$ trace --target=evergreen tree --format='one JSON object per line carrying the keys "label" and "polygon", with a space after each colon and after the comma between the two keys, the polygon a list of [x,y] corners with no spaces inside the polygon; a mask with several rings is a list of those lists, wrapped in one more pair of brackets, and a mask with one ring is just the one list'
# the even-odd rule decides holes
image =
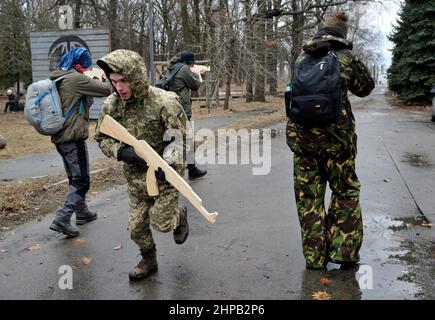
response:
{"label": "evergreen tree", "polygon": [[0,7],[0,20],[2,23],[0,30],[0,88],[5,88],[13,86],[19,81],[29,84],[31,80],[31,65],[30,46],[28,33],[26,29],[26,18],[23,11],[22,1],[13,0],[6,3],[2,3]]}
{"label": "evergreen tree", "polygon": [[388,78],[389,88],[398,94],[400,100],[410,103],[430,103],[430,89],[435,85],[435,0],[406,0],[399,16],[398,25],[394,29],[392,34],[388,37],[395,45],[392,52],[392,64],[388,71]]}

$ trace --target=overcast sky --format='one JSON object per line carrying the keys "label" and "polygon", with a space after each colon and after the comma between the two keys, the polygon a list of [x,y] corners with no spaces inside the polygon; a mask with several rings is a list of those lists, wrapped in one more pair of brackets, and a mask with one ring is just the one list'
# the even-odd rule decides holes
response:
{"label": "overcast sky", "polygon": [[379,44],[382,49],[382,54],[384,58],[384,64],[388,67],[391,62],[391,52],[389,51],[394,45],[388,40],[386,36],[392,32],[393,26],[397,24],[396,22],[398,15],[400,11],[401,3],[403,3],[403,0],[387,0],[380,4],[371,4],[370,7],[367,23],[376,26],[383,35],[382,43]]}

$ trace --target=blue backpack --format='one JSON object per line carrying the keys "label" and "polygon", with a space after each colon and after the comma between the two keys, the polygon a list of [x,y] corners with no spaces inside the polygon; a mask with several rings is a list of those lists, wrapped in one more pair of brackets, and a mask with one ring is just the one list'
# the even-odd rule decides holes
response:
{"label": "blue backpack", "polygon": [[80,103],[80,113],[81,115],[83,108],[82,98],[73,106],[68,110],[65,116],[62,113],[62,109],[60,97],[57,90],[56,83],[65,78],[65,75],[54,80],[47,79],[38,81],[30,85],[27,90],[26,101],[24,111],[26,120],[37,130],[40,134],[50,136],[54,135],[61,131],[65,122],[73,113]]}

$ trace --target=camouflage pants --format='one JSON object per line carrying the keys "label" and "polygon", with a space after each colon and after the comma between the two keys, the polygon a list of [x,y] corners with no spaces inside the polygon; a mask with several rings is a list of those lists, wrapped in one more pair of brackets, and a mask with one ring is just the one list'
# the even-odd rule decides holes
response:
{"label": "camouflage pants", "polygon": [[139,184],[135,181],[128,183],[128,190],[130,211],[128,225],[131,235],[131,239],[138,245],[140,250],[151,249],[155,245],[150,227],[150,225],[156,230],[163,232],[169,232],[175,229],[178,225],[180,212],[178,204],[179,193],[174,187],[162,185],[159,186],[160,195],[156,197],[149,197],[146,191],[145,179]]}
{"label": "camouflage pants", "polygon": [[[312,267],[317,268],[324,266],[327,261],[331,259],[337,261],[357,261],[363,237],[363,226],[359,199],[360,185],[355,170],[355,158],[352,156],[348,158],[340,158],[318,159],[317,158],[294,153],[294,185],[298,215],[301,227],[303,251],[307,264]],[[332,191],[332,195],[328,211],[326,214],[324,202],[327,181]]]}

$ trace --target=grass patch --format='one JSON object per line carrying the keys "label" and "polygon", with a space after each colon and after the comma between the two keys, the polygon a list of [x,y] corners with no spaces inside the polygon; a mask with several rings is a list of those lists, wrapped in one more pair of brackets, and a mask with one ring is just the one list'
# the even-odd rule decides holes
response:
{"label": "grass patch", "polygon": [[[0,194],[0,232],[7,230],[12,226],[21,224],[33,219],[37,219],[46,214],[54,212],[63,201],[65,199],[68,188],[68,182],[64,174],[59,174],[28,180],[18,183],[1,185]],[[122,163],[111,159],[100,159],[91,163],[91,188],[88,194],[88,201],[94,197],[101,191],[126,183],[122,170]]]}
{"label": "grass patch", "polygon": [[399,99],[395,93],[390,90],[386,90],[385,95],[385,97],[388,103],[394,108],[398,108],[410,111],[418,111],[430,113],[432,108],[432,106],[428,104],[429,105],[423,104],[412,104],[404,102],[400,100]]}
{"label": "grass patch", "polygon": [[[50,137],[39,134],[26,120],[23,112],[11,113],[10,112],[6,113],[0,112],[0,134],[6,138],[7,144],[5,148],[0,151],[0,160],[7,159],[12,159],[23,155],[48,152],[55,150],[55,145],[51,143]],[[92,142],[96,124],[95,120],[90,123],[89,131],[90,135],[87,141]]]}

